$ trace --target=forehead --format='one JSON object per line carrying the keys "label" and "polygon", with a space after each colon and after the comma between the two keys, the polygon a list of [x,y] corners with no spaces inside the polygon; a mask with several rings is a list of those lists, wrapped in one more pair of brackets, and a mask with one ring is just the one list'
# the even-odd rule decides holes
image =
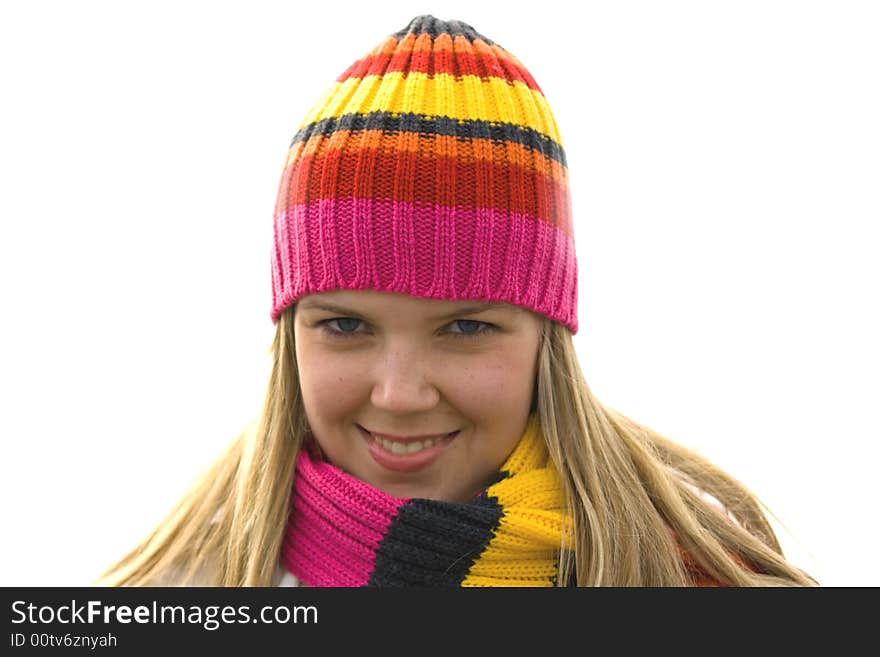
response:
{"label": "forehead", "polygon": [[312,309],[340,310],[344,309],[366,313],[384,314],[401,312],[424,315],[430,317],[447,315],[465,311],[474,312],[489,310],[519,315],[525,309],[508,303],[470,299],[454,300],[421,298],[405,294],[370,290],[335,290],[312,294],[302,297],[297,303],[298,308],[305,310]]}

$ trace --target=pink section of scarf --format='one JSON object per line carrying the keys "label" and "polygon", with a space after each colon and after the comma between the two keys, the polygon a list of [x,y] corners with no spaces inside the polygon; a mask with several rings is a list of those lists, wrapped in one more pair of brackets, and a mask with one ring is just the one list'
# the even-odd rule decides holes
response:
{"label": "pink section of scarf", "polygon": [[[366,585],[373,570],[375,557],[380,542],[405,499],[392,497],[351,476],[329,463],[312,459],[305,449],[298,456],[290,519],[281,552],[281,560],[285,567],[306,585],[329,587],[358,587]],[[346,500],[346,509],[338,505],[335,500]]]}

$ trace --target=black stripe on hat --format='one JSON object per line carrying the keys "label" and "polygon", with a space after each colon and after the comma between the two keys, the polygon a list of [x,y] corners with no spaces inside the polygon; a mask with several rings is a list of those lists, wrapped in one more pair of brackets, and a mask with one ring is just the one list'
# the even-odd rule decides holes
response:
{"label": "black stripe on hat", "polygon": [[410,33],[418,35],[426,32],[433,38],[445,33],[452,37],[463,36],[471,42],[480,39],[492,46],[494,42],[477,32],[471,25],[458,20],[443,21],[431,15],[423,15],[413,18],[407,26],[392,35],[400,40]]}
{"label": "black stripe on hat", "polygon": [[414,132],[431,135],[453,136],[462,140],[482,138],[501,143],[509,141],[539,152],[567,167],[563,147],[548,136],[529,127],[509,123],[480,120],[459,120],[444,116],[428,116],[411,113],[393,114],[382,110],[365,114],[350,113],[337,117],[329,117],[309,124],[300,129],[292,140],[290,146],[316,135],[328,136],[337,131],[348,130],[355,132],[366,130],[381,130],[391,134],[397,132]]}

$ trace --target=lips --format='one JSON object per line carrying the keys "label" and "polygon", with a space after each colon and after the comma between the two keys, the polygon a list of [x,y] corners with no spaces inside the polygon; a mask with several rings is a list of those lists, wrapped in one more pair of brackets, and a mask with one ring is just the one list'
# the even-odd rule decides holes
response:
{"label": "lips", "polygon": [[376,463],[385,468],[401,472],[413,472],[426,467],[435,461],[460,432],[456,431],[449,434],[390,439],[386,436],[379,434],[372,434],[358,424],[358,428],[367,444],[369,452]]}

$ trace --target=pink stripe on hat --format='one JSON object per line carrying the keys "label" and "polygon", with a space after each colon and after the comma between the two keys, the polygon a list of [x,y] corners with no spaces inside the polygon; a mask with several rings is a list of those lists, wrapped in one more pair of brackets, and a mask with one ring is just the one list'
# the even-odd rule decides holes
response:
{"label": "pink stripe on hat", "polygon": [[294,206],[276,221],[276,251],[273,263],[273,321],[277,321],[278,314],[295,300],[307,294],[339,289],[372,289],[427,298],[502,301],[525,307],[569,326],[574,334],[577,330],[577,267],[573,240],[556,227],[528,216],[490,208],[452,208],[368,199],[339,198]]}

